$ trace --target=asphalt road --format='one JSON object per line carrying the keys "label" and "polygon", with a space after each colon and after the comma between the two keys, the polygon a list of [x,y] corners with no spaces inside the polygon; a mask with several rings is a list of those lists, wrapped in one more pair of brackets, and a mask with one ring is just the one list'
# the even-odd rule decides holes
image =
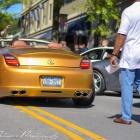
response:
{"label": "asphalt road", "polygon": [[4,98],[0,99],[0,140],[140,140],[140,98],[134,96],[133,103],[133,110],[132,125],[117,124],[112,121],[116,117],[120,117],[120,102],[121,98],[117,93],[107,92],[105,94],[100,96],[96,96],[94,101],[92,105],[88,107],[78,107],[74,105],[71,99],[49,99],[47,102],[46,99],[30,99]]}

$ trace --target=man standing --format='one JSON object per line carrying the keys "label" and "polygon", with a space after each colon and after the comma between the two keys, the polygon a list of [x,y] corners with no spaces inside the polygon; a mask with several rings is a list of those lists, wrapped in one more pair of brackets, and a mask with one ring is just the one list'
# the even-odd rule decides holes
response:
{"label": "man standing", "polygon": [[11,25],[7,25],[4,30],[0,32],[0,37],[6,33],[10,26]]}
{"label": "man standing", "polygon": [[79,54],[79,46],[77,45],[75,45],[74,50],[75,53],[78,54]]}
{"label": "man standing", "polygon": [[71,50],[67,45],[66,41],[61,41],[60,44],[62,44],[62,48],[65,48],[67,50]]}
{"label": "man standing", "polygon": [[80,44],[79,47],[79,54],[84,52],[88,50],[88,48],[84,45],[86,44]]}
{"label": "man standing", "polygon": [[115,62],[117,59],[117,54],[121,48],[122,46],[122,54],[119,65],[121,69],[121,75],[120,79],[122,91],[121,104],[121,109],[122,117],[120,118],[114,119],[114,122],[117,123],[126,124],[130,125],[131,124],[132,110],[133,90],[133,84],[134,82],[137,87],[138,92],[140,93],[140,9],[139,11],[140,5],[140,0],[131,0],[132,4],[132,5],[125,9],[122,14],[120,27],[117,34],[116,40],[114,45],[114,49],[110,60],[110,63],[112,67],[116,67]]}

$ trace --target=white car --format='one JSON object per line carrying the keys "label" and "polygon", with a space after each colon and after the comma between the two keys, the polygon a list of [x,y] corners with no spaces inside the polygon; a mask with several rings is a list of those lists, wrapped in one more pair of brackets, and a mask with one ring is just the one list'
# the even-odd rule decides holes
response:
{"label": "white car", "polygon": [[80,54],[81,56],[85,56],[89,58],[91,61],[91,62],[100,61],[105,59],[109,59],[109,55],[107,58],[107,55],[111,54],[113,50],[113,47],[95,47],[97,48],[93,48],[86,51]]}

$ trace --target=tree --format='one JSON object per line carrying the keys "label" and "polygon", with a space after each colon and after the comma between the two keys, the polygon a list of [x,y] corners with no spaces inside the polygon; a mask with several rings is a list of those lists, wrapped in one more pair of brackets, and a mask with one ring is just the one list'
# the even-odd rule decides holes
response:
{"label": "tree", "polygon": [[18,27],[17,29],[18,21],[19,16],[17,15],[13,15],[6,13],[4,13],[0,12],[0,20],[1,18],[0,31],[2,31],[7,25],[11,25],[11,26],[8,30],[4,36],[7,34],[9,35],[13,35],[19,32],[20,30]]}
{"label": "tree", "polygon": [[7,32],[7,34],[15,34],[19,32],[20,30],[21,29],[16,27],[18,27],[18,23],[20,15],[18,14],[11,14],[7,13],[7,10],[12,6],[16,4],[23,3],[30,6],[32,4],[32,0],[0,0],[0,9],[3,10],[3,14],[1,11],[0,16],[1,21],[0,28],[2,30],[4,29],[6,25],[10,24],[11,26]]}
{"label": "tree", "polygon": [[54,0],[53,9],[53,19],[52,34],[52,40],[56,41],[57,43],[59,40],[59,16],[60,10],[63,5],[64,1],[63,3],[63,0]]}
{"label": "tree", "polygon": [[117,0],[87,0],[87,2],[82,4],[81,6],[73,6],[73,9],[77,9],[77,8],[81,10],[86,10],[87,18],[88,16],[87,21],[92,22],[98,21],[97,22],[96,26],[92,29],[89,31],[100,40],[113,33],[112,29],[108,29],[110,28],[106,25],[112,20],[116,21],[115,22],[114,28],[115,26],[116,30],[119,26],[120,20],[120,14],[118,8],[116,6],[118,2]]}
{"label": "tree", "polygon": [[6,10],[12,6],[12,5],[16,4],[21,3],[22,0],[0,0],[0,9],[5,10],[6,13]]}
{"label": "tree", "polygon": [[12,19],[10,23],[11,27],[8,29],[7,33],[10,35],[14,35],[20,32],[20,28],[18,27],[16,26],[18,26],[19,16],[15,15],[14,17],[12,14]]}
{"label": "tree", "polygon": [[18,23],[18,18],[21,16],[18,14],[10,14],[7,12],[8,8],[9,8],[14,5],[22,2],[20,1],[22,0],[0,0],[0,9],[4,11],[0,13],[1,25],[0,23],[0,28],[2,31],[5,27],[5,25],[6,27],[9,23],[11,26],[6,33],[7,34],[15,34],[21,30],[18,28],[17,29]]}
{"label": "tree", "polygon": [[10,24],[11,19],[12,21],[12,16],[9,14],[7,14],[0,12],[0,20],[1,18],[0,28],[1,32],[8,24]]}

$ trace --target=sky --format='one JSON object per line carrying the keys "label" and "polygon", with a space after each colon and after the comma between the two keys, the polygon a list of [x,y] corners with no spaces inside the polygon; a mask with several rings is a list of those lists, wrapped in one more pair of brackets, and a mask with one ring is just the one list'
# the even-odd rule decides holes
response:
{"label": "sky", "polygon": [[6,11],[11,14],[15,14],[20,13],[22,9],[22,5],[21,4],[17,4],[12,6]]}

